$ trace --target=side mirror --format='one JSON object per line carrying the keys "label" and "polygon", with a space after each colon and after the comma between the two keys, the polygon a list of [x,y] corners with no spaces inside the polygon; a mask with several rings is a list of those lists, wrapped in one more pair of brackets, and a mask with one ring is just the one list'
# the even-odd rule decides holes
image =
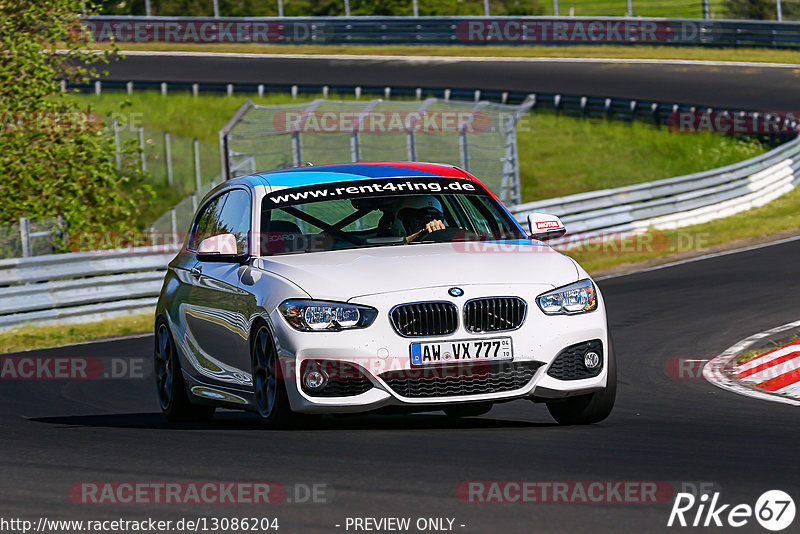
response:
{"label": "side mirror", "polygon": [[557,216],[541,213],[532,213],[527,216],[529,228],[530,237],[541,240],[547,240],[560,237],[566,234],[566,228]]}
{"label": "side mirror", "polygon": [[227,233],[203,239],[198,246],[197,255],[198,259],[202,261],[237,262],[243,261],[248,256],[245,254],[238,254],[236,237],[232,234]]}

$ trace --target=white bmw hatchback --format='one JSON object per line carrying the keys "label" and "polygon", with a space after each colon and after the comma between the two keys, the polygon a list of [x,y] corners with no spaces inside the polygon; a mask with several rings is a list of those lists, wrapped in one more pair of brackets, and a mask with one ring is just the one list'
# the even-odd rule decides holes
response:
{"label": "white bmw hatchback", "polygon": [[565,233],[561,221],[550,215],[529,216],[529,236],[495,197],[472,175],[453,166],[412,163],[362,163],[286,169],[233,179],[212,190],[200,204],[184,246],[170,264],[156,309],[155,365],[159,400],[163,411],[170,420],[210,418],[217,407],[254,411],[269,425],[285,424],[295,413],[407,412],[441,410],[454,417],[486,414],[495,403],[519,399],[545,403],[553,417],[561,424],[588,424],[606,419],[613,407],[616,390],[616,370],[602,295],[590,277],[575,261],[553,250],[542,240]]}

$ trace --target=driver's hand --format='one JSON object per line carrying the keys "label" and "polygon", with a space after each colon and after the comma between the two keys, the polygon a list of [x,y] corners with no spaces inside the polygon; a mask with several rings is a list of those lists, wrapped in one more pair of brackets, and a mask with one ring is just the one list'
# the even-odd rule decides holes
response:
{"label": "driver's hand", "polygon": [[444,224],[441,220],[436,219],[427,223],[424,228],[418,231],[413,234],[406,237],[406,242],[411,242],[416,239],[425,232],[430,233],[440,230],[444,230],[446,228]]}
{"label": "driver's hand", "polygon": [[440,220],[436,219],[431,221],[427,223],[424,229],[429,233],[436,231],[445,229],[444,223]]}

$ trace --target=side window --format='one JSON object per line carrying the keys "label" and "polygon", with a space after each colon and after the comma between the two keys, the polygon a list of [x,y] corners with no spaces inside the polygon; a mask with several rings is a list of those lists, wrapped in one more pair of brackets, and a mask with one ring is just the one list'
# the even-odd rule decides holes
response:
{"label": "side window", "polygon": [[196,250],[202,240],[218,234],[217,230],[220,220],[220,216],[228,194],[223,194],[213,200],[204,207],[196,220],[193,231],[192,241],[188,247],[191,250]]}
{"label": "side window", "polygon": [[227,233],[235,235],[237,246],[237,254],[243,254],[247,252],[247,246],[251,220],[251,204],[249,195],[247,191],[237,189],[228,193],[227,198],[222,209],[216,231],[216,235]]}

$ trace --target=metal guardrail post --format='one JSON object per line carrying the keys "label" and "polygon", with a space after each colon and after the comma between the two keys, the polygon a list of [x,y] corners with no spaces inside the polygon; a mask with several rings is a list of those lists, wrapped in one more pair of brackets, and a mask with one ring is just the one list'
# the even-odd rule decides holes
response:
{"label": "metal guardrail post", "polygon": [[19,229],[21,242],[22,254],[23,257],[30,257],[32,253],[30,229],[30,222],[29,218],[25,217],[21,217],[19,220]]}
{"label": "metal guardrail post", "polygon": [[780,23],[783,19],[782,12],[782,4],[781,0],[776,0],[776,11],[777,19]]}
{"label": "metal guardrail post", "polygon": [[115,151],[115,158],[116,168],[118,172],[121,168],[121,154],[120,150],[119,127],[118,119],[114,118],[112,125],[114,135]]}
{"label": "metal guardrail post", "polygon": [[559,16],[559,0],[553,0],[553,6],[554,16]]}
{"label": "metal guardrail post", "polygon": [[705,19],[709,19],[710,17],[709,1],[707,0],[703,0],[703,18]]}
{"label": "metal guardrail post", "polygon": [[69,234],[67,230],[67,222],[65,216],[62,214],[58,214],[56,218],[58,223],[58,232],[61,239],[65,248],[69,249]]}
{"label": "metal guardrail post", "polygon": [[199,151],[199,142],[197,139],[193,139],[193,157],[194,161],[195,181],[195,191],[200,191],[201,187],[201,171]]}
{"label": "metal guardrail post", "polygon": [[283,0],[278,0],[278,17],[282,18],[284,15]]}
{"label": "metal guardrail post", "polygon": [[164,132],[165,152],[167,176],[168,185],[173,187],[173,170],[171,148],[171,138],[169,132]]}
{"label": "metal guardrail post", "polygon": [[144,129],[140,126],[138,129],[138,134],[140,150],[140,167],[142,174],[145,174],[147,170],[146,165],[146,154],[145,150]]}
{"label": "metal guardrail post", "polygon": [[215,19],[220,17],[218,0],[213,0],[213,11]]}
{"label": "metal guardrail post", "polygon": [[172,238],[172,244],[178,244],[178,239],[177,232],[178,234],[177,222],[177,218],[176,211],[173,207],[170,211],[170,222]]}

